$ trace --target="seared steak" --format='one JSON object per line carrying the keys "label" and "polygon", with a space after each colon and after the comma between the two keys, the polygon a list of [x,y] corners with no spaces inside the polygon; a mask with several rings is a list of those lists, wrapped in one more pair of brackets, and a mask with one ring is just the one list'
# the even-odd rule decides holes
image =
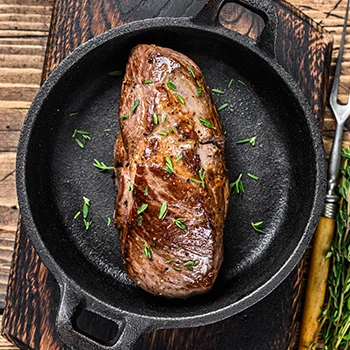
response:
{"label": "seared steak", "polygon": [[184,298],[209,291],[213,286],[223,259],[223,232],[230,192],[224,155],[224,136],[220,118],[200,70],[194,62],[184,55],[173,50],[152,45],[138,45],[131,52],[123,81],[119,112],[119,120],[121,132],[118,136],[115,149],[115,169],[118,192],[115,219],[115,225],[120,231],[121,250],[128,275],[139,286],[150,293],[175,298]]}

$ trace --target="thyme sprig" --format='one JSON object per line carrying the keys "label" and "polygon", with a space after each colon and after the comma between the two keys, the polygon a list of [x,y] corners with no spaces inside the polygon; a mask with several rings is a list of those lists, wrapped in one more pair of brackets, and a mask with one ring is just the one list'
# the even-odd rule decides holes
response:
{"label": "thyme sprig", "polygon": [[163,169],[169,173],[175,173],[172,161],[170,158],[171,157],[166,156],[168,157],[165,157],[166,164],[166,168]]}
{"label": "thyme sprig", "polygon": [[243,139],[236,141],[236,144],[241,144],[248,143],[248,142],[254,147],[256,144],[256,138],[257,138],[255,135],[254,137],[248,138]]}
{"label": "thyme sprig", "polygon": [[184,218],[176,218],[178,219],[173,219],[174,222],[176,226],[180,228],[182,231],[187,232],[187,228],[185,224],[183,223],[187,220]]}
{"label": "thyme sprig", "polygon": [[264,233],[263,228],[262,230],[263,226],[263,221],[258,221],[260,222],[254,222],[256,223],[251,222],[251,224],[254,230],[260,233]]}
{"label": "thyme sprig", "polygon": [[[72,135],[72,136],[80,148],[84,148],[86,144],[87,141],[91,140],[91,137],[89,136],[89,132],[82,130],[75,129]],[[78,133],[81,137],[82,141],[76,137],[79,135],[77,135]]]}
{"label": "thyme sprig", "polygon": [[231,183],[230,184],[231,192],[239,194],[240,193],[244,193],[244,188],[242,180],[242,175],[244,174],[240,174],[237,179],[237,180]]}
{"label": "thyme sprig", "polygon": [[201,168],[198,173],[200,180],[194,178],[190,178],[191,181],[195,183],[200,183],[203,189],[205,189],[205,183],[204,179],[206,175],[206,172]]}
{"label": "thyme sprig", "polygon": [[94,161],[93,166],[100,170],[102,172],[108,170],[112,170],[115,168],[112,166],[105,166],[107,165],[103,162],[101,162],[96,159],[94,159]]}

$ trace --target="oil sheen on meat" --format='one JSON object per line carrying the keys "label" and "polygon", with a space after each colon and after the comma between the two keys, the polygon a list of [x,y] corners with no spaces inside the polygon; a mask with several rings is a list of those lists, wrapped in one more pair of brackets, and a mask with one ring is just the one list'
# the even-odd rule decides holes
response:
{"label": "oil sheen on meat", "polygon": [[199,67],[188,57],[169,48],[141,44],[133,48],[129,58],[123,83],[119,111],[120,133],[117,138],[115,150],[115,170],[118,193],[115,216],[115,225],[120,231],[121,249],[127,274],[140,287],[153,294],[173,298],[185,298],[210,291],[217,277],[223,258],[223,232],[230,192],[224,155],[224,135],[219,115]]}

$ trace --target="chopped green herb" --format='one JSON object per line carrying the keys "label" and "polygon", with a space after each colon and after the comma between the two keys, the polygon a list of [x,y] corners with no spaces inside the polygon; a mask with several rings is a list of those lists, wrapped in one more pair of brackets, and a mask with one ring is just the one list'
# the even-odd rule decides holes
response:
{"label": "chopped green herb", "polygon": [[77,110],[76,112],[72,112],[68,115],[70,116],[74,116],[79,114],[79,113]]}
{"label": "chopped green herb", "polygon": [[228,84],[228,88],[231,88],[232,85],[234,80],[232,79],[231,79]]}
{"label": "chopped green herb", "polygon": [[241,80],[237,80],[237,82],[243,85],[247,85]]}
{"label": "chopped green herb", "polygon": [[129,115],[123,115],[118,118],[122,119],[128,119],[129,117]]}
{"label": "chopped green herb", "polygon": [[75,138],[74,140],[75,140],[79,147],[84,148],[84,144],[78,139]]}
{"label": "chopped green herb", "polygon": [[92,221],[88,221],[85,219],[83,219],[84,225],[85,225],[85,229],[88,230],[90,227],[92,223]]}
{"label": "chopped green herb", "polygon": [[220,94],[224,94],[224,91],[223,91],[219,89],[212,89],[213,92]]}
{"label": "chopped green herb", "polygon": [[138,208],[137,213],[139,215],[145,211],[147,209],[148,205],[149,204],[143,204]]}
{"label": "chopped green herb", "polygon": [[180,155],[179,155],[175,158],[175,162],[177,162],[181,160],[183,156],[182,155],[181,153]]}
{"label": "chopped green herb", "polygon": [[169,134],[167,132],[163,131],[159,131],[158,134],[163,136],[167,136]]}
{"label": "chopped green herb", "polygon": [[105,132],[108,132],[112,130],[109,128],[104,129]]}
{"label": "chopped green herb", "polygon": [[103,162],[100,162],[96,159],[94,159],[94,163],[93,166],[100,170],[102,172],[108,170],[112,170],[115,168],[112,166],[105,166],[107,165]]}
{"label": "chopped green herb", "polygon": [[166,82],[168,83],[166,83],[169,89],[174,90],[172,91],[176,91],[176,89],[177,89],[175,84],[169,81]]}
{"label": "chopped green herb", "polygon": [[212,129],[216,129],[210,122],[210,121],[201,117],[199,117],[198,120],[202,122],[205,127]]}
{"label": "chopped green herb", "polygon": [[75,129],[72,135],[73,139],[76,135],[77,131],[77,129]]}
{"label": "chopped green herb", "polygon": [[197,85],[200,89],[201,87],[199,80],[196,80]]}
{"label": "chopped green herb", "polygon": [[254,147],[256,144],[256,139],[257,137],[255,136],[253,137],[244,139],[236,141],[236,144],[241,144],[250,142],[249,143]]}
{"label": "chopped green herb", "polygon": [[162,122],[165,122],[166,118],[166,114],[163,114],[162,117]]}
{"label": "chopped green herb", "polygon": [[190,178],[191,181],[195,183],[199,183],[201,184],[203,189],[205,189],[205,184],[204,179],[206,175],[206,173],[205,171],[204,173],[202,168],[199,170],[199,174],[200,180],[194,179],[195,178]]}
{"label": "chopped green herb", "polygon": [[143,84],[148,84],[152,83],[152,80],[148,79],[149,80],[145,80],[144,79]]}
{"label": "chopped green herb", "polygon": [[240,174],[235,182],[231,183],[230,186],[231,189],[233,193],[244,193],[244,188],[242,180],[242,174]]}
{"label": "chopped green herb", "polygon": [[165,259],[164,263],[167,264],[171,263],[173,261],[170,259],[166,260]]}
{"label": "chopped green herb", "polygon": [[158,117],[156,113],[153,113],[153,121],[155,125],[158,125]]}
{"label": "chopped green herb", "polygon": [[88,215],[89,211],[90,204],[90,200],[88,198],[84,197],[83,198],[84,202],[82,210],[83,214],[83,218],[86,219]]}
{"label": "chopped green herb", "polygon": [[146,186],[144,190],[144,195],[147,196],[148,196],[148,186]]}
{"label": "chopped green herb", "polygon": [[142,216],[139,216],[137,220],[137,225],[139,228],[142,224],[142,220],[143,222]]}
{"label": "chopped green herb", "polygon": [[180,246],[176,248],[177,251],[182,250],[180,249],[184,249]]}
{"label": "chopped green herb", "polygon": [[108,75],[113,76],[114,76],[118,77],[123,75],[123,71],[119,70],[114,70],[116,71],[109,72]]}
{"label": "chopped green herb", "polygon": [[184,218],[179,218],[177,219],[173,219],[173,220],[176,225],[177,226],[182,230],[185,232],[187,232],[187,228],[183,222],[187,220]]}
{"label": "chopped green herb", "polygon": [[110,226],[111,222],[111,218],[109,216],[107,219],[107,226]]}
{"label": "chopped green herb", "polygon": [[85,136],[83,135],[87,136],[90,135],[88,134],[90,133],[82,130],[76,130],[77,134],[78,132],[79,134]]}
{"label": "chopped green herb", "polygon": [[167,209],[168,208],[167,203],[162,203],[162,205],[161,205],[158,218],[161,219],[163,219],[166,213]]}
{"label": "chopped green herb", "polygon": [[174,270],[180,271],[183,270],[179,267],[174,265],[175,266],[172,266]]}
{"label": "chopped green herb", "polygon": [[151,248],[147,245],[145,245],[144,249],[144,253],[146,257],[150,260],[152,259],[152,253]]}
{"label": "chopped green herb", "polygon": [[168,157],[165,157],[166,164],[166,168],[163,169],[169,173],[175,173],[174,170],[172,160],[171,161],[170,157],[166,156]]}
{"label": "chopped green herb", "polygon": [[259,178],[259,177],[250,173],[247,173],[247,175],[251,178],[255,180],[258,180]]}
{"label": "chopped green herb", "polygon": [[193,267],[197,266],[199,263],[199,262],[197,259],[194,263],[194,261],[188,261],[183,264],[183,266],[186,266],[189,270],[193,271]]}
{"label": "chopped green herb", "polygon": [[194,74],[193,70],[191,66],[189,66],[187,67],[189,71],[193,77],[194,78],[196,78],[195,73]]}
{"label": "chopped green herb", "polygon": [[131,193],[133,201],[134,199],[134,188],[133,184],[130,179],[128,180],[129,184],[129,190]]}
{"label": "chopped green herb", "polygon": [[131,113],[135,112],[135,111],[139,105],[140,104],[140,100],[135,100],[132,108],[130,112]]}
{"label": "chopped green herb", "polygon": [[182,105],[185,105],[185,100],[182,98],[183,97],[178,94],[176,94],[176,96],[179,101]]}
{"label": "chopped green herb", "polygon": [[174,131],[172,127],[170,126],[168,126],[168,129],[170,133],[174,134]]}
{"label": "chopped green herb", "polygon": [[74,219],[76,219],[80,216],[81,212],[79,211],[75,214]]}
{"label": "chopped green herb", "polygon": [[222,104],[218,109],[217,108],[218,112],[228,107],[228,105],[229,104],[226,103]]}
{"label": "chopped green herb", "polygon": [[202,93],[203,91],[203,89],[202,88],[198,88],[196,94],[198,95]]}
{"label": "chopped green herb", "polygon": [[263,221],[260,221],[255,223],[252,222],[251,224],[254,230],[260,233],[264,233],[263,229],[262,231]]}

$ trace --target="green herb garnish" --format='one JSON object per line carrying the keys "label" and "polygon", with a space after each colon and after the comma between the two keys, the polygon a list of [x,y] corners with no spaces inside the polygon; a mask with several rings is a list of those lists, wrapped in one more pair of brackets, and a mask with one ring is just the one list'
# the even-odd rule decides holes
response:
{"label": "green herb garnish", "polygon": [[193,267],[197,266],[199,263],[199,262],[197,259],[194,263],[194,261],[188,261],[183,264],[183,266],[186,266],[189,270],[193,271]]}
{"label": "green herb garnish", "polygon": [[174,131],[172,127],[170,126],[168,126],[168,129],[170,133],[174,134]]}
{"label": "green herb garnish", "polygon": [[74,138],[76,139],[74,139],[80,148],[84,148],[84,144],[78,139]]}
{"label": "green herb garnish", "polygon": [[187,67],[189,71],[195,80],[196,77],[194,72],[193,71],[192,67],[190,66]]}
{"label": "green herb garnish", "polygon": [[169,134],[167,132],[163,131],[159,131],[158,134],[163,136],[167,136]]}
{"label": "green herb garnish", "polygon": [[263,221],[260,221],[255,223],[252,222],[251,224],[254,230],[260,233],[264,233],[263,229],[262,231]]}
{"label": "green herb garnish", "polygon": [[206,175],[206,172],[203,172],[203,171],[202,167],[199,171],[199,176],[200,180],[194,179],[195,178],[190,178],[191,181],[196,183],[200,183],[203,189],[205,189],[205,184],[204,179]]}
{"label": "green herb garnish", "polygon": [[83,218],[86,219],[88,215],[89,211],[90,204],[90,200],[88,198],[84,197],[83,198],[84,201],[82,209],[83,214]]}
{"label": "green herb garnish", "polygon": [[144,190],[144,195],[147,196],[148,196],[148,186],[146,186]]}
{"label": "green herb garnish", "polygon": [[137,213],[138,215],[142,214],[147,209],[148,205],[149,204],[143,204],[138,208]]}
{"label": "green herb garnish", "polygon": [[118,118],[122,119],[128,119],[129,117],[129,115],[123,115]]}
{"label": "green herb garnish", "polygon": [[196,92],[197,95],[201,94],[203,92],[203,88],[198,88]]}
{"label": "green herb garnish", "polygon": [[175,84],[169,81],[166,82],[168,83],[166,83],[169,89],[174,90],[172,91],[176,91],[176,89],[177,89]]}
{"label": "green herb garnish", "polygon": [[155,125],[158,125],[158,117],[156,113],[153,113],[153,121]]}
{"label": "green herb garnish", "polygon": [[76,219],[80,216],[81,212],[79,211],[75,214],[74,219]]}
{"label": "green herb garnish", "polygon": [[183,270],[179,267],[174,265],[175,266],[172,266],[174,270],[180,271]]}
{"label": "green herb garnish", "polygon": [[244,188],[242,180],[242,174],[240,174],[235,182],[231,183],[230,186],[231,189],[233,193],[244,193]]}
{"label": "green herb garnish", "polygon": [[77,111],[73,112],[72,112],[68,115],[70,116],[74,116],[79,114],[79,112]]}
{"label": "green herb garnish", "polygon": [[83,219],[84,225],[85,225],[85,229],[88,230],[92,224],[92,221],[88,221],[85,219]]}
{"label": "green herb garnish", "polygon": [[161,207],[160,208],[159,215],[158,217],[160,220],[163,219],[166,213],[167,209],[168,208],[167,203],[162,203]]}
{"label": "green herb garnish", "polygon": [[243,85],[247,85],[241,80],[237,80],[237,82]]}
{"label": "green herb garnish", "polygon": [[146,257],[150,260],[152,259],[152,253],[151,248],[147,245],[145,245],[144,249],[144,253]]}
{"label": "green herb garnish", "polygon": [[135,112],[135,111],[139,105],[140,104],[140,100],[135,100],[132,108],[130,112],[131,113]]}
{"label": "green herb garnish", "polygon": [[152,80],[148,79],[149,80],[145,80],[144,79],[143,84],[148,84],[152,83]]}
{"label": "green herb garnish", "polygon": [[228,105],[229,104],[226,103],[222,104],[218,109],[217,108],[218,112],[228,107]]}
{"label": "green herb garnish", "polygon": [[198,120],[202,122],[205,127],[212,129],[216,129],[210,122],[210,121],[201,117],[199,117]]}
{"label": "green herb garnish", "polygon": [[111,218],[109,216],[107,219],[107,226],[110,226],[111,222]]}
{"label": "green herb garnish", "polygon": [[232,79],[231,79],[228,84],[228,88],[231,88],[232,85],[234,80]]}
{"label": "green herb garnish", "polygon": [[256,144],[256,139],[257,137],[255,136],[253,137],[244,139],[236,141],[236,144],[241,144],[250,142],[249,143],[254,147]]}
{"label": "green herb garnish", "polygon": [[108,170],[112,170],[115,168],[112,166],[105,166],[107,165],[103,162],[100,162],[96,159],[94,159],[94,161],[93,166],[100,170],[102,172]]}
{"label": "green herb garnish", "polygon": [[173,164],[171,158],[167,156],[166,158],[165,156],[166,168],[163,169],[169,173],[175,173],[173,166]]}
{"label": "green herb garnish", "polygon": [[182,97],[181,95],[177,94],[176,95],[176,96],[179,101],[182,105],[185,105],[185,101]]}
{"label": "green herb garnish", "polygon": [[186,219],[184,218],[179,218],[177,219],[173,219],[173,220],[176,225],[177,226],[182,230],[185,232],[187,232],[187,227],[182,223],[186,221]]}
{"label": "green herb garnish", "polygon": [[116,71],[109,72],[108,75],[118,77],[123,75],[123,71],[119,70],[114,70]]}
{"label": "green herb garnish", "polygon": [[212,89],[213,92],[220,94],[224,94],[224,91],[223,91],[219,89]]}
{"label": "green herb garnish", "polygon": [[177,162],[181,160],[183,156],[181,155],[183,154],[179,154],[175,159],[175,162]]}
{"label": "green herb garnish", "polygon": [[165,259],[164,263],[167,264],[171,263],[173,261],[170,259],[166,260]]}
{"label": "green herb garnish", "polygon": [[110,132],[112,130],[109,128],[104,129],[105,132]]}
{"label": "green herb garnish", "polygon": [[133,184],[130,179],[128,180],[129,184],[129,190],[131,193],[133,201],[134,199],[134,188]]}
{"label": "green herb garnish", "polygon": [[142,220],[143,222],[142,216],[139,216],[137,220],[137,225],[139,228],[142,224]]}
{"label": "green herb garnish", "polygon": [[162,122],[165,122],[166,118],[166,114],[163,114],[162,117],[161,121],[162,119]]}
{"label": "green herb garnish", "polygon": [[255,180],[258,180],[259,178],[259,177],[250,173],[247,173],[247,175],[251,178]]}

